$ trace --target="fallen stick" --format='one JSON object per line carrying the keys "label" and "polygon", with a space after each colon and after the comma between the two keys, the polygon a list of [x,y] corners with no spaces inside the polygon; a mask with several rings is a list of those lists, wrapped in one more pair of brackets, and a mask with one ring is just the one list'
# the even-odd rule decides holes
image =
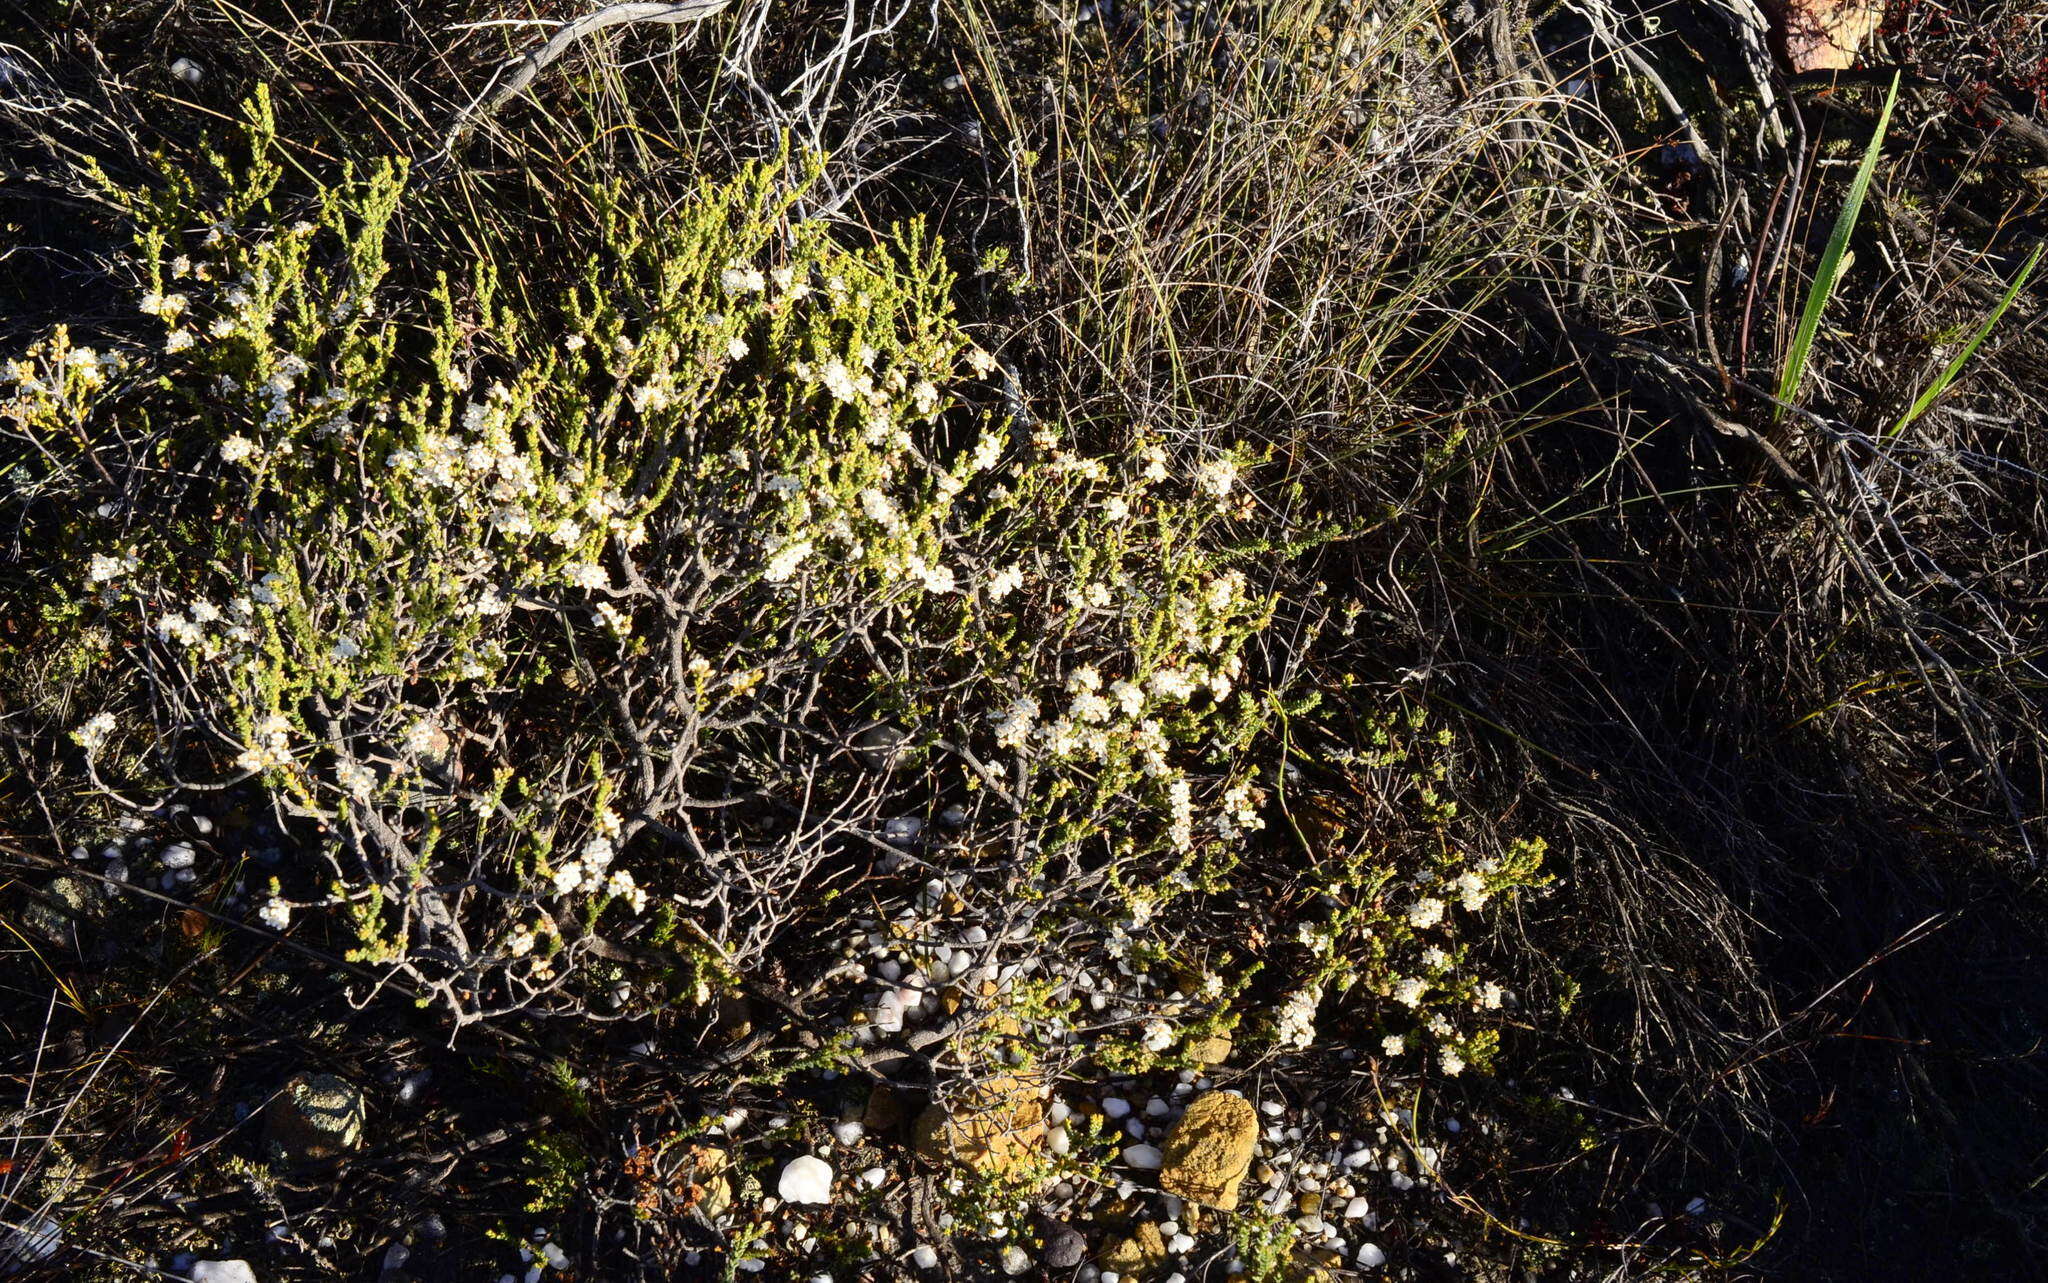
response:
{"label": "fallen stick", "polygon": [[479,120],[490,115],[528,88],[541,72],[587,36],[616,25],[650,23],[671,25],[704,20],[723,10],[730,0],[630,0],[610,5],[564,24],[545,42],[523,54],[500,83],[459,114],[448,130],[442,150],[446,155]]}

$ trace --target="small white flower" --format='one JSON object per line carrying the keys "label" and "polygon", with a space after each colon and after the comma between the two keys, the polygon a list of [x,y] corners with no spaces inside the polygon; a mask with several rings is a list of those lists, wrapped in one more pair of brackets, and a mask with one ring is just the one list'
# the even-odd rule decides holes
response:
{"label": "small white flower", "polygon": [[1147,688],[1154,697],[1166,699],[1186,699],[1195,692],[1196,685],[1184,671],[1171,667],[1163,667],[1151,673],[1146,682]]}
{"label": "small white flower", "polygon": [[1489,895],[1484,879],[1476,872],[1468,870],[1459,875],[1453,885],[1460,895],[1461,903],[1466,910],[1475,912],[1484,907]]}
{"label": "small white flower", "polygon": [[1418,929],[1427,929],[1441,922],[1445,913],[1445,902],[1434,897],[1420,897],[1412,904],[1408,912],[1407,919],[1411,926]]}
{"label": "small white flower", "polygon": [[1495,982],[1488,981],[1480,985],[1478,991],[1478,996],[1481,1006],[1487,1009],[1497,1009],[1501,1007],[1505,992],[1502,986]]}
{"label": "small white flower", "polygon": [[730,359],[736,361],[743,359],[748,353],[749,349],[747,343],[739,337],[733,337],[727,345],[727,352]]}
{"label": "small white flower", "polygon": [[1144,465],[1140,474],[1141,478],[1148,482],[1156,482],[1164,480],[1169,474],[1167,463],[1167,456],[1163,448],[1155,444],[1148,447],[1139,455]]}
{"label": "small white flower", "polygon": [[106,583],[130,573],[139,564],[134,556],[113,556],[105,554],[93,554],[88,566],[88,577],[91,583]]}
{"label": "small white flower", "polygon": [[1098,724],[1108,721],[1111,713],[1111,706],[1108,700],[1092,691],[1084,691],[1074,697],[1069,708],[1069,715],[1074,721],[1091,724]]}
{"label": "small white flower", "polygon": [[893,531],[901,525],[901,516],[893,500],[876,488],[866,488],[861,491],[859,497],[864,513],[884,529]]}
{"label": "small white flower", "polygon": [[1400,980],[1395,986],[1393,995],[1396,1001],[1411,1008],[1419,1006],[1427,989],[1427,982],[1419,978],[1409,977]]}
{"label": "small white flower", "polygon": [[638,887],[629,871],[622,869],[612,871],[606,886],[607,892],[612,896],[626,899],[633,913],[638,914],[644,910],[648,899],[645,891]]}
{"label": "small white flower", "polygon": [[1406,1041],[1402,1035],[1395,1034],[1384,1037],[1381,1044],[1383,1053],[1389,1057],[1403,1055],[1406,1049]]}
{"label": "small white flower", "polygon": [[89,719],[72,732],[72,737],[90,755],[97,753],[115,728],[115,720],[110,714],[102,712]]}
{"label": "small white flower", "polygon": [[615,856],[615,849],[613,844],[607,837],[600,835],[589,838],[578,852],[580,861],[594,874],[610,866]]}
{"label": "small white flower", "polygon": [[553,883],[558,894],[570,894],[583,886],[585,881],[584,867],[576,861],[569,861],[556,869],[553,875]]}
{"label": "small white flower", "polygon": [[1141,1040],[1143,1047],[1147,1050],[1156,1052],[1164,1050],[1172,1045],[1175,1036],[1172,1026],[1162,1019],[1154,1019],[1147,1022],[1144,1027]]}
{"label": "small white flower", "polygon": [[721,284],[727,291],[737,293],[765,291],[767,284],[765,276],[759,269],[744,264],[734,264],[725,268],[720,275]]}
{"label": "small white flower", "polygon": [[409,755],[430,755],[445,750],[448,745],[448,736],[432,719],[422,718],[414,722],[408,729],[403,741],[403,748]]}
{"label": "small white flower", "polygon": [[158,621],[157,630],[159,637],[166,641],[175,641],[188,646],[197,644],[203,639],[199,626],[186,619],[182,614],[172,613],[163,617]]}
{"label": "small white flower", "polygon": [[672,403],[672,396],[668,388],[657,384],[644,384],[634,387],[628,394],[629,402],[636,413],[643,415],[668,408]]}
{"label": "small white flower", "polygon": [[910,569],[912,574],[918,579],[927,592],[941,594],[955,591],[957,583],[953,569],[944,565],[929,565],[918,559],[913,559]]}
{"label": "small white flower", "polygon": [[1195,476],[1195,483],[1198,489],[1220,498],[1228,495],[1238,479],[1238,466],[1232,459],[1223,458],[1206,461],[1198,467]]}
{"label": "small white flower", "polygon": [[1028,697],[1018,697],[996,718],[995,737],[997,745],[1007,748],[1020,748],[1026,743],[1040,713],[1040,703]]}
{"label": "small white flower", "polygon": [[360,799],[368,798],[377,783],[375,774],[367,768],[353,761],[345,761],[336,768],[336,783],[346,793]]}
{"label": "small white flower", "polygon": [[564,579],[573,586],[588,590],[608,589],[610,585],[608,573],[601,567],[589,561],[579,561],[568,564],[563,570]]}
{"label": "small white flower", "polygon": [[789,579],[814,550],[812,540],[799,538],[784,542],[770,553],[763,571],[763,578],[772,583],[782,583]]}
{"label": "small white flower", "polygon": [[1020,587],[1023,581],[1023,572],[1021,566],[1014,564],[990,571],[984,583],[984,590],[991,600],[999,601]]}
{"label": "small white flower", "polygon": [[1465,1069],[1466,1063],[1459,1053],[1452,1049],[1446,1048],[1440,1054],[1440,1062],[1443,1072],[1449,1076],[1457,1076]]}
{"label": "small white flower", "polygon": [[258,919],[266,927],[273,931],[280,932],[284,931],[290,923],[292,908],[288,902],[273,895],[263,903],[258,910]]}
{"label": "small white flower", "polygon": [[841,402],[854,402],[861,397],[861,388],[844,361],[835,358],[827,362],[819,372],[819,380],[829,394]]}
{"label": "small white flower", "polygon": [[1322,991],[1320,986],[1311,986],[1291,992],[1282,1004],[1276,1020],[1276,1035],[1281,1045],[1296,1049],[1306,1048],[1313,1042],[1315,1035],[1315,1012],[1321,1001]]}

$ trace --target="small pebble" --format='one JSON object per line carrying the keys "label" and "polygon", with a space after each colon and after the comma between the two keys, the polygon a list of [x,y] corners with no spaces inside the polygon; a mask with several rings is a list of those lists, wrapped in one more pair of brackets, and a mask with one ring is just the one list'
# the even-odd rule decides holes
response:
{"label": "small pebble", "polygon": [[785,1201],[794,1204],[824,1204],[830,1202],[833,1171],[829,1164],[814,1156],[803,1155],[789,1161],[783,1168],[778,1181],[778,1194]]}

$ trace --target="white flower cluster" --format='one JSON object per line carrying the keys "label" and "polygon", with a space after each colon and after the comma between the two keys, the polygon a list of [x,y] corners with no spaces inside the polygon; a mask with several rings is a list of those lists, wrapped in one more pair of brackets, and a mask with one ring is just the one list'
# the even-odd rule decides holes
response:
{"label": "white flower cluster", "polygon": [[90,558],[87,571],[89,582],[96,585],[113,582],[130,574],[137,568],[139,561],[133,553],[123,554],[96,553]]}
{"label": "white flower cluster", "polygon": [[290,764],[292,760],[289,742],[290,722],[280,714],[273,713],[259,720],[253,728],[252,741],[236,759],[235,765],[244,771],[259,772],[281,768]]}
{"label": "white flower cluster", "polygon": [[1417,899],[1409,908],[1407,919],[1410,925],[1419,930],[1434,927],[1443,920],[1446,907],[1444,901],[1438,898],[1425,896]]}
{"label": "white flower cluster", "polygon": [[117,724],[111,714],[103,712],[93,716],[72,732],[72,738],[90,755],[96,755],[104,745]]}
{"label": "white flower cluster", "polygon": [[1315,1039],[1315,1015],[1322,998],[1322,987],[1318,984],[1291,991],[1282,1002],[1276,1016],[1276,1039],[1281,1046],[1297,1050],[1307,1048]]}
{"label": "white flower cluster", "polygon": [[649,899],[628,870],[611,867],[616,853],[612,840],[600,833],[587,840],[579,850],[576,858],[566,861],[555,869],[552,880],[557,893],[567,895],[580,891],[590,894],[604,894],[624,899],[636,915],[643,912]]}
{"label": "white flower cluster", "polygon": [[1235,783],[1225,790],[1220,801],[1216,825],[1219,836],[1228,841],[1263,829],[1266,823],[1257,810],[1263,799],[1259,790],[1248,779]]}

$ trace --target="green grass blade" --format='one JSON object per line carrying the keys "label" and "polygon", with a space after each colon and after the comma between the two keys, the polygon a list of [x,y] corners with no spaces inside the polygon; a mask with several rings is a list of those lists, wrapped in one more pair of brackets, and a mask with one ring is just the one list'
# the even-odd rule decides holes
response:
{"label": "green grass blade", "polygon": [[1900,80],[1895,72],[1876,126],[1843,207],[1837,218],[1786,358],[1777,392],[1778,404],[1773,419],[1781,418],[1798,389],[1823,312],[1834,290],[1873,173],[1897,98]]}
{"label": "green grass blade", "polygon": [[1908,411],[1887,432],[1886,436],[1895,436],[1930,407],[1954,381],[1965,364],[1982,344],[2025,286],[2048,248],[2048,241],[2038,245],[2003,295],[1965,346],[1921,394]]}

